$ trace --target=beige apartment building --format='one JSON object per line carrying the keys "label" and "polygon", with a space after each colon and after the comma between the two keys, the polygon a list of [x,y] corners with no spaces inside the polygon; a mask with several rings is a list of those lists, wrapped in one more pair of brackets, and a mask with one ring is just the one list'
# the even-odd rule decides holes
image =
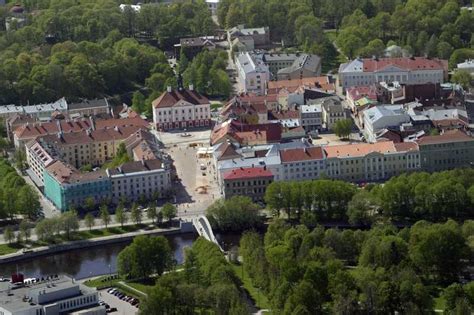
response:
{"label": "beige apartment building", "polygon": [[77,132],[61,133],[39,137],[26,145],[27,162],[38,179],[43,183],[43,173],[45,168],[54,160],[58,159],[78,169],[86,165],[98,166],[115,157],[120,143],[125,141],[131,136],[135,137],[138,132],[145,128],[136,126],[127,126],[93,130],[85,130]]}
{"label": "beige apartment building", "polygon": [[416,143],[394,143],[389,141],[371,144],[365,143],[344,145],[328,146],[324,148],[326,155],[327,175],[332,178],[337,179],[356,182],[370,182],[384,180],[402,173],[420,170],[421,166],[420,152]]}
{"label": "beige apartment building", "polygon": [[450,130],[452,131],[447,131],[440,135],[430,136],[423,137],[416,141],[420,149],[421,161],[424,170],[432,172],[462,167],[472,167],[474,164],[474,138],[459,130]]}

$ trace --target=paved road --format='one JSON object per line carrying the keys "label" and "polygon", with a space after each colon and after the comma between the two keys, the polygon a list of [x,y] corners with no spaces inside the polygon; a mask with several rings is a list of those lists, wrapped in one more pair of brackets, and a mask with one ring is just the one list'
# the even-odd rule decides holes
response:
{"label": "paved road", "polygon": [[113,295],[107,293],[107,290],[100,290],[99,293],[100,294],[99,298],[105,302],[110,305],[111,309],[113,307],[117,308],[117,312],[111,313],[109,314],[118,314],[123,315],[138,314],[138,308],[137,308]]}

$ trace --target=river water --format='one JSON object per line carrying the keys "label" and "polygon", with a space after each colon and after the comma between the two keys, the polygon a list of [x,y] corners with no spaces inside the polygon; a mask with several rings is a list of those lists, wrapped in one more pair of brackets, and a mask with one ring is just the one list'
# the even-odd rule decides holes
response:
{"label": "river water", "polygon": [[[65,274],[78,279],[101,275],[116,272],[117,268],[116,262],[119,252],[131,242],[124,242],[102,246],[98,246],[65,252],[46,256],[42,256],[18,262],[6,264],[0,264],[0,276],[8,277],[17,271],[24,274],[25,278],[46,276],[53,274]],[[179,265],[184,261],[184,248],[190,246],[197,237],[194,233],[183,234],[166,236],[174,252],[174,256]],[[238,244],[239,235],[215,235],[222,247],[227,250],[234,245]]]}

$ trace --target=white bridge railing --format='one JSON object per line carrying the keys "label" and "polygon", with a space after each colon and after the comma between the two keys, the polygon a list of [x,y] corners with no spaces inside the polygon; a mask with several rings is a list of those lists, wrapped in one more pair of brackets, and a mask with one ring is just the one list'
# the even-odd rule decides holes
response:
{"label": "white bridge railing", "polygon": [[207,240],[212,242],[216,244],[223,253],[224,251],[218,242],[212,230],[212,228],[206,216],[202,215],[192,220],[193,225],[199,235],[203,237]]}

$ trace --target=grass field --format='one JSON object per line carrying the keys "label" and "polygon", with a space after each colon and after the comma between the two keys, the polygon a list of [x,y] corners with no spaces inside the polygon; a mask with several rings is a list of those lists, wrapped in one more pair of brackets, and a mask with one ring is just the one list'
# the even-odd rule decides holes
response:
{"label": "grass field", "polygon": [[242,282],[244,287],[248,292],[252,298],[255,302],[257,307],[261,309],[270,309],[270,305],[267,297],[263,293],[262,291],[253,286],[250,278],[246,272],[241,265],[232,264],[236,274]]}
{"label": "grass field", "polygon": [[20,245],[14,244],[0,244],[0,255],[5,255],[17,252],[19,249],[24,248]]}
{"label": "grass field", "polygon": [[140,282],[134,281],[127,282],[127,285],[147,294],[148,294],[149,290],[154,286],[156,280],[155,278],[151,278],[145,282],[141,281]]}

